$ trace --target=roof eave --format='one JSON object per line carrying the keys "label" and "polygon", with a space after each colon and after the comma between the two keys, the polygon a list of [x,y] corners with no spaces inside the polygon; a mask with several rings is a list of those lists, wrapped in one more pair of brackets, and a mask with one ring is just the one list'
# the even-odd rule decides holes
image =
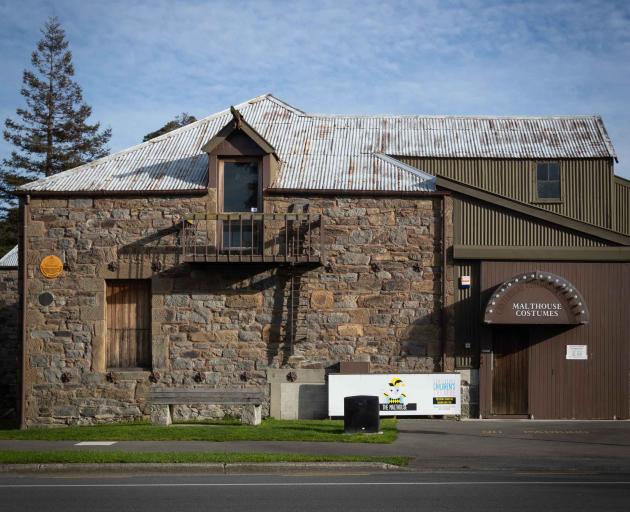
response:
{"label": "roof eave", "polygon": [[179,195],[183,196],[190,195],[198,196],[207,194],[208,190],[205,188],[203,189],[181,189],[159,190],[63,190],[17,190],[11,193],[19,197],[31,196],[32,197],[57,197],[61,196],[78,197],[103,196],[144,196],[149,195],[154,196],[175,195]]}

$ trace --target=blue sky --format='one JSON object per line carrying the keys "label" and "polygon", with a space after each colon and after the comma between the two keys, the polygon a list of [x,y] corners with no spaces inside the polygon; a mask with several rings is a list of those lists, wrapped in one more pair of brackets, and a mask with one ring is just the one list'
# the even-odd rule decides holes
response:
{"label": "blue sky", "polygon": [[[58,15],[70,41],[79,82],[87,102],[94,107],[93,118],[114,129],[110,146],[113,152],[140,142],[143,136],[182,111],[202,117],[268,91],[300,109],[311,112],[362,114],[436,114],[537,115],[602,114],[619,156],[616,172],[630,179],[630,1],[507,0],[303,1],[182,1],[0,0],[0,51],[3,73],[0,82],[0,118],[10,117],[21,103],[21,78],[47,15]],[[0,157],[6,156],[10,146],[1,141]]]}

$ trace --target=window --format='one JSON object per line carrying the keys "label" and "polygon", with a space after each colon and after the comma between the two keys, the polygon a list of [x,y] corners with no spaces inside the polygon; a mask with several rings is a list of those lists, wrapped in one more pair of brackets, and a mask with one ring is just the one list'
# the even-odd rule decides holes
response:
{"label": "window", "polygon": [[561,201],[561,195],[560,165],[556,162],[548,162],[544,163],[537,163],[536,177],[537,197],[538,200],[550,200]]}
{"label": "window", "polygon": [[254,246],[256,234],[261,222],[253,220],[249,214],[254,213],[262,213],[261,203],[262,205],[259,166],[258,160],[239,160],[229,161],[223,161],[222,186],[223,195],[222,200],[222,211],[226,213],[240,213],[245,214],[234,220],[223,222],[223,249],[248,250]]}
{"label": "window", "polygon": [[107,319],[107,368],[113,368],[136,369],[140,368],[149,369],[151,365],[151,299],[150,280],[107,280],[106,285]]}

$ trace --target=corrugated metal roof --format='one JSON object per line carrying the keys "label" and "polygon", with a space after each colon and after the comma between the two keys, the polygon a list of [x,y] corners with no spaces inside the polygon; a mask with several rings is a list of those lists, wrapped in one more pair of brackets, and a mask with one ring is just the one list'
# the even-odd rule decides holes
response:
{"label": "corrugated metal roof", "polygon": [[[492,158],[616,158],[601,118],[594,116],[552,117],[483,117],[309,115],[267,94],[236,106],[247,122],[275,148],[281,160],[280,178],[274,186],[280,188],[334,188],[366,190],[419,190],[431,187],[430,183],[420,184],[424,176],[412,173],[410,167],[378,155],[440,157]],[[203,190],[207,185],[207,157],[200,149],[232,118],[228,109],[152,140],[69,171],[25,185],[21,189],[32,191],[88,191]]]}
{"label": "corrugated metal roof", "polygon": [[17,245],[4,255],[0,260],[0,268],[14,267],[18,267],[18,247]]}

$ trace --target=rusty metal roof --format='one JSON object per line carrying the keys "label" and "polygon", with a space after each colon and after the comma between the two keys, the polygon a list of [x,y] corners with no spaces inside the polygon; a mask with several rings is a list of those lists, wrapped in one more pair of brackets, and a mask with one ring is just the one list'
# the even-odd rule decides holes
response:
{"label": "rusty metal roof", "polygon": [[7,268],[18,267],[18,247],[17,245],[4,255],[0,260],[0,268]]}
{"label": "rusty metal roof", "polygon": [[[384,155],[401,156],[484,158],[617,158],[600,116],[544,117],[357,116],[307,114],[267,94],[236,106],[246,121],[276,149],[282,164],[276,188],[346,189],[351,190],[433,190],[433,178]],[[231,118],[230,110],[226,110],[136,146],[54,176],[27,184],[21,188],[26,191],[152,191],[203,190],[207,185],[207,155],[200,150]]]}

